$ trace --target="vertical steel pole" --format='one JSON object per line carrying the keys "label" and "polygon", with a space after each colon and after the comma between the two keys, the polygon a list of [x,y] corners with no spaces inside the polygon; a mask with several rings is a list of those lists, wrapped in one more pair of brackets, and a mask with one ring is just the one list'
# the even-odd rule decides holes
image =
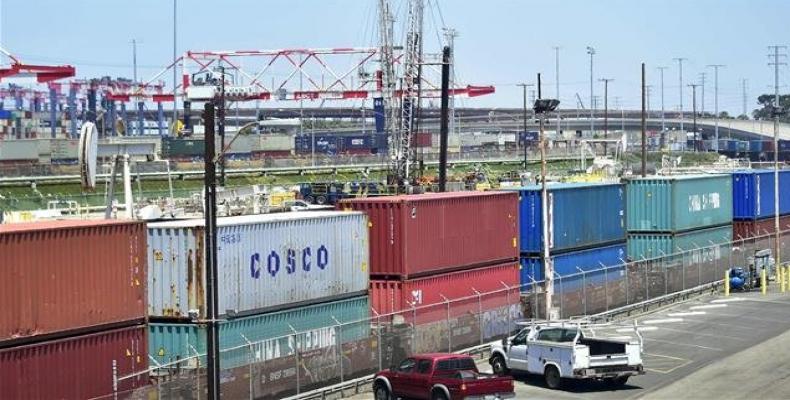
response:
{"label": "vertical steel pole", "polygon": [[440,131],[439,178],[439,192],[446,192],[447,168],[448,135],[449,123],[449,95],[450,55],[450,47],[445,46],[443,50],[443,58],[441,84],[441,108]]}
{"label": "vertical steel pole", "polygon": [[177,0],[173,0],[173,96],[173,116],[172,121],[174,132],[172,133],[176,134],[175,129],[178,119],[178,112],[177,108],[178,100],[177,85],[178,87],[177,71],[177,67],[176,63],[177,59]]}
{"label": "vertical steel pole", "polygon": [[646,176],[646,106],[646,82],[645,63],[641,63],[641,79],[642,83],[641,94],[641,176],[644,177]]}
{"label": "vertical steel pole", "polygon": [[112,377],[113,381],[112,386],[113,384],[113,396],[114,400],[118,400],[118,379],[117,360],[113,359],[112,362]]}
{"label": "vertical steel pole", "polygon": [[216,319],[218,312],[218,286],[216,212],[216,187],[215,146],[214,134],[215,130],[215,105],[209,101],[204,107],[205,137],[204,143],[205,153],[205,169],[204,174],[205,196],[205,227],[207,291],[207,350],[208,366],[207,370],[208,386],[208,400],[220,400],[220,383],[219,376],[220,368],[219,345],[219,333]]}
{"label": "vertical steel pole", "polygon": [[[555,52],[555,84],[556,90],[555,97],[558,101],[560,98],[560,91],[559,74],[560,76],[559,69],[560,57],[559,52],[560,48],[555,46],[554,48]],[[557,110],[557,120],[556,137],[560,138],[561,126],[561,114],[559,108]]]}

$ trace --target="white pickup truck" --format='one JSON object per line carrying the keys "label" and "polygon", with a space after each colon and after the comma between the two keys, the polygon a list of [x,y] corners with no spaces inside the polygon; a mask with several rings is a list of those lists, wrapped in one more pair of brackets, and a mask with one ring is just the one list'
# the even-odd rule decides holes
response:
{"label": "white pickup truck", "polygon": [[553,389],[559,388],[564,379],[592,379],[603,380],[613,385],[620,386],[624,385],[630,376],[644,374],[641,355],[642,347],[642,337],[635,328],[636,339],[593,338],[590,329],[587,337],[583,332],[582,325],[561,323],[534,324],[524,328],[517,334],[493,345],[489,361],[495,374],[508,374],[512,371],[543,375],[547,386]]}

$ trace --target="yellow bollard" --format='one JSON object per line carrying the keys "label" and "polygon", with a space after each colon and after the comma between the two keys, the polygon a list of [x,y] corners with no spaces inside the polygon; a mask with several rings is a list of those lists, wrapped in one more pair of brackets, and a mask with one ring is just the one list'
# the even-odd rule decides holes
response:
{"label": "yellow bollard", "polygon": [[767,281],[766,270],[762,268],[760,273],[761,293],[764,295],[768,294],[767,293]]}
{"label": "yellow bollard", "polygon": [[780,293],[784,293],[785,291],[785,282],[783,274],[783,268],[779,267],[777,268],[776,269],[776,280],[777,284],[779,287]]}
{"label": "yellow bollard", "polygon": [[786,290],[790,290],[790,265],[788,265],[782,268],[785,268],[784,273],[785,282]]}
{"label": "yellow bollard", "polygon": [[730,295],[730,272],[728,268],[725,272],[724,281],[724,296],[727,297]]}

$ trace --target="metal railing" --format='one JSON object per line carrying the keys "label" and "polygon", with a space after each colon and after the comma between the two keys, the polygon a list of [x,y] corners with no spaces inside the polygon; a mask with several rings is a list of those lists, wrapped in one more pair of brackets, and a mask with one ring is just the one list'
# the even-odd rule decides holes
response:
{"label": "metal railing", "polygon": [[[414,306],[396,313],[379,314],[373,309],[371,318],[348,321],[335,320],[335,324],[305,332],[295,331],[288,335],[257,340],[247,340],[259,333],[250,332],[242,337],[244,345],[221,349],[221,393],[228,398],[277,398],[322,392],[319,388],[350,382],[352,387],[357,387],[375,372],[394,365],[411,354],[429,352],[452,352],[482,346],[512,334],[519,329],[517,322],[527,319],[546,319],[544,281],[534,281],[519,287],[502,284],[502,289],[482,294],[471,288],[469,296],[454,299],[435,304]],[[562,317],[599,316],[649,304],[654,301],[670,298],[672,294],[687,295],[695,290],[715,288],[722,282],[726,270],[734,266],[747,266],[756,251],[772,247],[773,234],[759,236],[708,245],[655,258],[624,262],[613,266],[579,266],[580,272],[555,277],[554,305]],[[114,387],[121,388],[107,397],[140,398],[201,398],[205,389],[205,355],[194,349],[204,347],[199,343],[190,343],[191,355],[178,360],[158,360],[153,356],[148,370],[125,376],[114,375]],[[780,233],[781,251],[790,251],[790,230]],[[148,382],[136,389],[134,382]],[[316,332],[321,332],[320,338],[316,339]]]}

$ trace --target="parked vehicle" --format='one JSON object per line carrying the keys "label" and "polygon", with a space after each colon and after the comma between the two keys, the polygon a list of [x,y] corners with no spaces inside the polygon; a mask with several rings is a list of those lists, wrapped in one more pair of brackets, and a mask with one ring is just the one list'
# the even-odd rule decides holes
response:
{"label": "parked vehicle", "polygon": [[495,374],[506,375],[513,371],[542,375],[548,388],[554,389],[559,388],[565,379],[591,379],[602,380],[616,386],[625,385],[630,376],[644,374],[641,355],[642,341],[639,332],[635,329],[637,340],[622,340],[595,338],[584,334],[581,324],[552,323],[527,326],[514,336],[504,339],[499,343],[492,345],[490,363]]}
{"label": "parked vehicle", "polygon": [[406,359],[399,366],[375,374],[373,385],[374,396],[375,400],[386,400],[400,398],[440,400],[481,399],[506,399],[515,397],[513,378],[480,373],[474,361],[470,356],[456,354],[436,353],[430,354],[416,355]]}

